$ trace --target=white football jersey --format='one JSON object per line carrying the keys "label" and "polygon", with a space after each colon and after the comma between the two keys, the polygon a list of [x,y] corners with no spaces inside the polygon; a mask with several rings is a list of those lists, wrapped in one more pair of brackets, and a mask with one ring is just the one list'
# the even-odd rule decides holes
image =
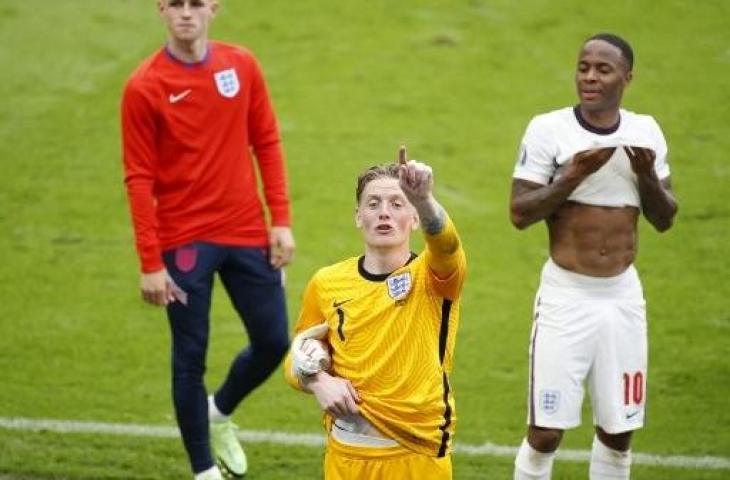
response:
{"label": "white football jersey", "polygon": [[513,177],[545,185],[557,178],[576,153],[586,150],[603,147],[619,147],[605,165],[585,179],[571,194],[568,199],[583,204],[612,207],[633,206],[641,208],[636,176],[631,168],[630,161],[621,146],[637,146],[651,149],[656,153],[655,170],[660,181],[671,175],[667,159],[667,145],[660,127],[652,116],[637,114],[620,108],[619,127],[612,129],[600,129],[592,127],[579,118],[576,107],[568,107],[535,116],[530,122],[523,137]]}

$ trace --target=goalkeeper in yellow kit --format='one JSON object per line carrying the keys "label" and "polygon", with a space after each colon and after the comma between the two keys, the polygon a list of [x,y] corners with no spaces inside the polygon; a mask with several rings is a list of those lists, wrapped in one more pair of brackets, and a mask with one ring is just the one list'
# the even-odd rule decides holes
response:
{"label": "goalkeeper in yellow kit", "polygon": [[[459,300],[466,272],[465,255],[458,235],[444,208],[433,198],[433,173],[428,165],[406,159],[405,148],[401,148],[398,164],[373,167],[359,175],[356,192],[357,206],[355,220],[364,237],[365,253],[321,269],[312,277],[306,289],[292,347],[285,363],[286,380],[295,388],[314,394],[324,413],[328,436],[324,464],[325,480],[417,479],[422,480],[452,479],[451,448],[456,419],[453,392],[449,381],[459,316]],[[410,233],[421,227],[427,246],[418,256],[410,251]]]}

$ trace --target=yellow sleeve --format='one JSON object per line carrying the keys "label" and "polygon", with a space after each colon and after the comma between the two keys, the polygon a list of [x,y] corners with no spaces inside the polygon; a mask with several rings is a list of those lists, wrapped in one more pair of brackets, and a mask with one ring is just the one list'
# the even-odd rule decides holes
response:
{"label": "yellow sleeve", "polygon": [[465,253],[462,247],[461,241],[454,225],[450,218],[446,217],[445,225],[442,231],[435,235],[424,234],[426,242],[426,261],[429,268],[430,282],[434,289],[439,295],[452,300],[459,296],[466,274],[466,262]]}
{"label": "yellow sleeve", "polygon": [[[294,335],[308,328],[321,323],[324,321],[324,316],[321,312],[317,287],[316,274],[309,282],[305,290],[299,317],[295,329]],[[283,364],[285,378],[288,384],[297,390],[302,390],[298,378],[291,373],[291,367],[292,359],[290,350],[287,354]]]}

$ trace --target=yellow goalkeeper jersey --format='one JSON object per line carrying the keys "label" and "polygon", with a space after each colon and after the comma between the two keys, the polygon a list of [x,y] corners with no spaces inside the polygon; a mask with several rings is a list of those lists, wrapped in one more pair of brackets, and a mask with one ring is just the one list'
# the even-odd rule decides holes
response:
{"label": "yellow goalkeeper jersey", "polygon": [[[420,255],[412,255],[408,263],[390,274],[376,275],[366,272],[363,266],[363,257],[354,257],[321,269],[312,277],[305,291],[301,312],[296,328],[298,332],[325,321],[330,326],[327,338],[332,354],[331,374],[350,380],[361,398],[360,413],[381,432],[412,451],[441,458],[450,452],[456,420],[454,397],[449,378],[452,367],[456,333],[459,319],[459,299],[466,272],[465,256],[457,232],[449,219],[442,232],[434,236],[426,235],[426,247]],[[302,388],[290,371],[291,357],[284,364],[287,379],[295,388]],[[451,272],[446,278],[438,278],[433,269]]]}

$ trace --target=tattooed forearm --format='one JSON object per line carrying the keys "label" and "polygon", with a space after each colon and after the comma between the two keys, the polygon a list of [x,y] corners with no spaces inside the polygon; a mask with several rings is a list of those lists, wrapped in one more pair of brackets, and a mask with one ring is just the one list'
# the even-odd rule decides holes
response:
{"label": "tattooed forearm", "polygon": [[425,233],[429,235],[436,235],[440,233],[443,229],[445,224],[445,213],[443,209],[440,205],[437,205],[436,212],[435,210],[434,215],[421,217],[422,227]]}

